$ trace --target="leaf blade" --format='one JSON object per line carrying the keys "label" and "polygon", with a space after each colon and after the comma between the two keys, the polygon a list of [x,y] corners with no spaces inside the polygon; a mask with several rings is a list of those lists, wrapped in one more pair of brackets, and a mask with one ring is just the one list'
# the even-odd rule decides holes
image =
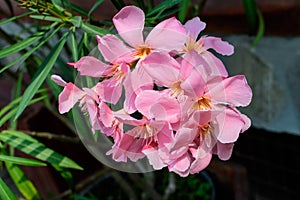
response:
{"label": "leaf blade", "polygon": [[21,151],[41,160],[53,164],[57,164],[58,166],[75,169],[82,170],[83,168],[79,166],[79,165],[69,158],[60,154],[49,148],[48,148],[43,144],[39,142],[40,143],[31,142],[33,141],[22,139],[24,138],[19,138],[15,136],[2,133],[1,135],[0,133],[0,140],[8,144],[13,147],[18,149]]}
{"label": "leaf blade", "polygon": [[10,189],[5,183],[1,177],[0,178],[0,195],[1,199],[6,200],[18,200],[18,199],[13,193]]}
{"label": "leaf blade", "polygon": [[27,158],[18,157],[5,155],[0,155],[0,161],[8,162],[14,164],[28,166],[45,166],[48,165],[44,163],[39,161]]}
{"label": "leaf blade", "polygon": [[53,66],[59,55],[67,39],[69,32],[67,32],[56,45],[51,51],[42,64],[41,63],[39,74],[35,76],[35,78],[26,89],[24,93],[21,101],[18,107],[18,109],[16,115],[14,119],[15,120],[19,117],[35,94],[39,88],[43,83]]}

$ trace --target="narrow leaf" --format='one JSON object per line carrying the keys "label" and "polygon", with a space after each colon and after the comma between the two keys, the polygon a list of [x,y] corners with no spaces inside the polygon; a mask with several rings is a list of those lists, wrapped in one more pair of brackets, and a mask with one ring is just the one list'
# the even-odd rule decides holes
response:
{"label": "narrow leaf", "polygon": [[36,188],[33,183],[29,180],[21,169],[16,165],[12,164],[8,162],[5,162],[6,167],[12,179],[19,190],[25,198],[25,199],[40,200],[41,198]]}
{"label": "narrow leaf", "polygon": [[19,62],[20,62],[26,59],[33,53],[43,45],[59,31],[62,27],[63,26],[60,26],[56,29],[45,38],[43,40],[42,39],[38,45],[32,48],[24,54],[6,66],[4,67],[0,70],[0,74],[4,71],[11,67]]}
{"label": "narrow leaf", "polygon": [[10,189],[5,183],[1,177],[0,178],[0,199],[5,200],[18,200],[18,199]]}
{"label": "narrow leaf", "polygon": [[41,20],[50,21],[57,22],[61,22],[63,21],[59,18],[51,16],[39,15],[30,15],[30,18]]}
{"label": "narrow leaf", "polygon": [[20,131],[12,130],[5,130],[0,133],[1,135],[1,133],[5,134],[9,134],[14,136],[20,138],[31,141],[31,142],[35,143],[39,143],[40,142],[31,136],[27,134]]}
{"label": "narrow leaf", "polygon": [[245,8],[245,13],[248,25],[249,31],[250,34],[253,35],[256,33],[257,27],[257,8],[256,4],[254,0],[243,0],[244,10]]}
{"label": "narrow leaf", "polygon": [[35,78],[30,84],[25,91],[21,101],[19,105],[18,110],[14,119],[16,120],[20,115],[26,107],[39,88],[43,83],[53,66],[61,51],[67,39],[69,32],[67,32],[61,39],[57,44],[51,51],[44,61],[40,67],[40,69],[35,76]]}
{"label": "narrow leaf", "polygon": [[181,4],[180,5],[180,9],[178,14],[178,18],[181,23],[184,23],[185,21],[185,20],[187,13],[190,2],[190,0],[182,0]]}
{"label": "narrow leaf", "polygon": [[89,10],[88,15],[89,18],[91,15],[97,8],[99,6],[103,3],[104,0],[96,0],[98,1],[94,3],[93,7]]}
{"label": "narrow leaf", "polygon": [[8,19],[0,21],[0,25],[2,25],[8,23],[9,23],[16,20],[20,18],[22,18],[29,15],[33,13],[34,12],[27,12],[29,13],[24,13],[20,15],[12,17]]}
{"label": "narrow leaf", "polygon": [[0,155],[0,161],[8,162],[14,164],[28,166],[45,166],[48,165],[44,163],[36,160],[25,158],[12,156],[4,155]]}
{"label": "narrow leaf", "polygon": [[78,50],[78,46],[77,44],[75,31],[73,32],[72,33],[70,39],[71,49],[74,63],[75,62],[77,62],[79,58]]}
{"label": "narrow leaf", "polygon": [[255,38],[251,45],[251,47],[253,47],[260,41],[264,34],[265,29],[264,20],[263,16],[260,10],[258,9],[257,8],[257,13],[259,21],[259,24],[257,33]]}
{"label": "narrow leaf", "polygon": [[33,44],[42,38],[45,33],[43,32],[39,32],[19,42],[12,45],[7,48],[0,50],[0,59],[9,55],[16,53]]}
{"label": "narrow leaf", "polygon": [[103,36],[110,33],[107,29],[102,28],[86,23],[82,23],[81,28],[86,32],[90,34],[95,35]]}
{"label": "narrow leaf", "polygon": [[0,134],[0,140],[10,145],[11,146],[16,148],[23,152],[28,154],[43,161],[49,162],[49,163],[53,164],[57,164],[58,166],[82,170],[83,169],[79,165],[69,158],[58,153],[49,148],[45,147],[45,145],[41,143],[36,143],[29,140],[26,140],[22,138],[18,138],[12,135],[4,134]]}
{"label": "narrow leaf", "polygon": [[182,1],[180,0],[169,0],[167,1],[162,1],[162,3],[161,3],[154,8],[148,13],[147,12],[146,16],[149,17],[153,15],[156,15],[158,13],[162,13],[162,11],[167,10],[165,9],[171,8],[171,7],[176,5]]}

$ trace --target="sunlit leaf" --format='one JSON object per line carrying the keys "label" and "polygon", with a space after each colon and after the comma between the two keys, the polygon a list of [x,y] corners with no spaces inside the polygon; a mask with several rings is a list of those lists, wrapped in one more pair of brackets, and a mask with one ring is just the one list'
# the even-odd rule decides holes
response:
{"label": "sunlit leaf", "polygon": [[18,200],[18,199],[10,189],[5,183],[0,176],[0,199],[5,200]]}
{"label": "sunlit leaf", "polygon": [[36,160],[25,158],[13,156],[4,155],[0,155],[0,161],[8,162],[14,164],[28,166],[45,166],[48,165],[44,163]]}
{"label": "sunlit leaf", "polygon": [[45,147],[45,145],[41,143],[32,142],[32,141],[21,138],[15,137],[17,136],[2,133],[1,135],[0,133],[0,140],[8,144],[13,147],[18,149],[21,151],[41,160],[53,164],[57,164],[58,166],[82,170],[83,169],[79,165],[69,158],[58,153],[49,148]]}
{"label": "sunlit leaf", "polygon": [[67,32],[53,48],[40,67],[38,71],[34,77],[36,77],[34,79],[26,89],[24,93],[21,101],[19,105],[18,110],[14,119],[16,120],[20,115],[26,107],[39,88],[44,82],[44,81],[48,75],[59,55],[67,39],[69,32]]}
{"label": "sunlit leaf", "polygon": [[88,23],[82,23],[81,28],[86,32],[90,34],[95,35],[103,36],[110,33],[107,29],[95,26]]}
{"label": "sunlit leaf", "polygon": [[8,162],[5,162],[6,167],[13,181],[19,190],[25,198],[26,199],[39,200],[41,199],[40,195],[37,190],[33,183],[29,180],[21,169],[16,165],[12,164]]}

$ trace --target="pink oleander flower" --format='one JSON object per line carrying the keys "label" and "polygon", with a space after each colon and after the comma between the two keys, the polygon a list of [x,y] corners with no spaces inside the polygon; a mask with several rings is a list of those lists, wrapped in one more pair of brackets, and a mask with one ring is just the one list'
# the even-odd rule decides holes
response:
{"label": "pink oleander flower", "polygon": [[222,76],[227,77],[228,75],[227,71],[223,63],[215,56],[210,52],[206,50],[211,49],[212,49],[216,51],[218,53],[222,55],[228,55],[226,56],[233,54],[234,50],[234,47],[227,42],[222,40],[221,38],[209,36],[202,36],[198,41],[197,38],[201,31],[205,29],[206,25],[205,23],[201,21],[199,17],[196,17],[188,21],[184,25],[187,31],[189,38],[187,42],[184,47],[184,51],[187,52],[194,50],[195,51],[204,58],[209,65],[210,66],[218,69],[218,75]]}
{"label": "pink oleander flower", "polygon": [[93,130],[100,130],[105,127],[111,127],[114,121],[114,117],[112,112],[105,102],[103,102],[99,96],[95,91],[95,89],[86,88],[80,89],[72,83],[67,83],[60,77],[56,75],[52,75],[51,78],[54,82],[63,87],[64,87],[63,91],[60,93],[58,101],[59,103],[59,112],[62,114],[68,112],[78,101],[83,111],[86,111],[89,115],[90,122]]}
{"label": "pink oleander flower", "polygon": [[[217,37],[203,36],[198,39],[198,35],[205,28],[206,24],[196,17],[188,21],[183,25],[174,17],[164,20],[147,33],[144,26],[145,20],[145,15],[142,10],[134,6],[126,6],[113,17],[113,23],[120,37],[112,34],[108,34],[102,37],[96,36],[98,47],[102,60],[92,56],[84,56],[77,62],[69,64],[78,70],[81,76],[98,78],[98,82],[91,88],[80,88],[72,83],[66,83],[60,76],[53,75],[51,79],[64,88],[58,99],[60,114],[68,112],[78,101],[80,109],[89,116],[89,122],[93,131],[98,130],[107,136],[112,138],[113,145],[106,155],[110,155],[117,162],[138,161],[145,157],[155,170],[165,167],[183,177],[199,172],[208,166],[214,153],[222,160],[229,160],[235,142],[241,134],[250,127],[251,121],[247,116],[238,111],[237,107],[243,107],[251,104],[252,92],[243,74],[229,77],[224,64],[209,51],[211,49],[222,55],[231,55],[234,51],[233,46]],[[115,108],[121,104],[122,108]]]}
{"label": "pink oleander flower", "polygon": [[136,106],[142,118],[140,119],[135,119],[123,110],[118,111],[114,114],[117,119],[124,124],[133,126],[135,127],[127,131],[116,140],[112,150],[107,153],[112,154],[114,159],[118,161],[126,161],[128,157],[130,160],[135,161],[142,158],[146,155],[155,169],[161,168],[164,166],[160,161],[156,159],[154,155],[157,152],[151,150],[164,148],[165,143],[170,143],[173,137],[172,124],[180,120],[180,107],[176,99],[163,92],[149,90],[145,90],[140,93],[136,99]]}

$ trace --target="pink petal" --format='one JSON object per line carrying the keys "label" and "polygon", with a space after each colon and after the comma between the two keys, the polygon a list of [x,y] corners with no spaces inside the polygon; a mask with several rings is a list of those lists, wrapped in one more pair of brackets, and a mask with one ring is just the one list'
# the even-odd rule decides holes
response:
{"label": "pink petal", "polygon": [[59,103],[59,112],[62,114],[67,112],[82,98],[85,94],[84,92],[72,83],[70,83],[70,82],[66,84],[64,89],[63,90],[60,94],[58,99]]}
{"label": "pink petal", "polygon": [[190,173],[193,174],[198,173],[204,169],[208,166],[211,160],[212,156],[212,154],[211,153],[207,153],[205,157],[196,159],[191,165],[190,169]]}
{"label": "pink petal", "polygon": [[218,115],[216,118],[219,128],[218,135],[216,136],[218,140],[222,143],[232,143],[236,141],[239,136],[245,125],[245,122],[239,113],[237,113],[234,109],[228,108],[226,108],[224,112]]}
{"label": "pink petal", "polygon": [[116,104],[119,100],[122,94],[122,83],[117,81],[112,78],[108,79],[107,79],[97,84],[97,91],[106,103],[107,102],[112,103],[112,104]]}
{"label": "pink petal", "polygon": [[195,127],[194,129],[182,127],[176,132],[174,141],[175,141],[170,151],[174,151],[182,149],[182,148],[187,149],[189,144],[191,144],[195,138],[197,134],[197,131]]}
{"label": "pink petal", "polygon": [[196,40],[201,31],[205,29],[206,25],[206,23],[202,22],[199,17],[195,17],[192,19],[187,21],[184,26],[187,30],[188,35],[193,39]]}
{"label": "pink petal", "polygon": [[102,102],[100,102],[99,106],[100,112],[100,116],[101,122],[105,125],[103,126],[110,127],[113,125],[114,118],[115,119],[113,114],[111,110],[106,103]]}
{"label": "pink petal", "polygon": [[157,170],[161,169],[166,166],[166,163],[165,165],[159,155],[159,153],[157,149],[149,145],[148,145],[144,147],[142,151],[147,157],[149,161],[149,162],[153,167],[156,171]]}
{"label": "pink petal", "polygon": [[187,77],[187,79],[180,84],[180,87],[184,90],[184,94],[192,98],[196,99],[203,95],[205,87],[205,81],[202,76],[200,72],[197,68],[194,68],[191,73],[189,77]]}
{"label": "pink petal", "polygon": [[187,39],[186,31],[183,25],[174,17],[172,17],[161,22],[156,26],[153,29],[149,34],[146,39],[145,43],[150,45],[152,47],[161,50],[169,51],[182,49]]}
{"label": "pink petal", "polygon": [[149,119],[151,119],[159,121],[167,121],[171,123],[175,123],[179,120],[180,112],[180,108],[179,104],[176,99],[166,95],[160,92],[151,90],[147,90],[139,93],[136,99],[135,104],[137,109],[145,116]]}
{"label": "pink petal", "polygon": [[204,42],[204,48],[208,49],[212,48],[213,49],[217,52],[223,55],[232,55],[234,52],[234,47],[232,45],[225,41],[221,41],[223,40],[220,38],[214,37],[208,36],[210,37],[205,37]]}
{"label": "pink petal", "polygon": [[133,6],[127,6],[123,8],[113,17],[113,22],[118,32],[123,39],[130,45],[135,48],[144,43],[142,31],[143,31],[145,18],[143,11],[137,7]]}
{"label": "pink petal", "polygon": [[59,76],[57,75],[52,75],[51,78],[51,80],[55,82],[57,84],[63,87],[65,87],[67,83]]}
{"label": "pink petal", "polygon": [[228,77],[228,73],[224,65],[220,59],[219,59],[210,52],[209,51],[205,51],[201,54],[204,59],[208,65],[204,65],[205,68],[207,72],[210,76],[217,76]]}
{"label": "pink petal", "polygon": [[152,53],[144,59],[141,63],[141,65],[145,70],[153,79],[155,82],[161,86],[171,87],[175,82],[179,80],[179,69],[180,67],[176,60],[172,58],[169,54],[163,53],[153,52],[155,53]]}
{"label": "pink petal", "polygon": [[182,156],[178,158],[169,165],[169,171],[172,171],[178,174],[182,177],[184,177],[188,176],[189,172],[189,166],[190,168],[191,159],[190,157],[187,153]]}
{"label": "pink petal", "polygon": [[216,150],[217,152],[216,153],[221,160],[227,160],[231,157],[233,149],[234,143],[229,143],[225,144],[218,142],[216,145],[217,150]]}
{"label": "pink petal", "polygon": [[119,38],[114,35],[110,34],[108,34],[103,37],[97,36],[96,36],[98,43],[98,47],[101,53],[105,60],[109,62],[114,64],[120,62],[126,62],[130,63],[133,59],[132,53],[133,49],[130,48],[125,45]]}
{"label": "pink petal", "polygon": [[250,104],[252,97],[252,93],[251,89],[247,83],[246,79],[244,75],[237,75],[237,76],[226,78],[221,82],[214,84],[214,86],[209,86],[210,90],[209,93],[215,101],[217,101],[223,103],[227,103],[234,106],[246,106]]}
{"label": "pink petal", "polygon": [[92,56],[84,56],[86,57],[82,57],[79,61],[75,63],[74,67],[80,72],[80,75],[85,76],[98,77],[105,76],[107,71],[108,65],[102,62],[98,59]]}

